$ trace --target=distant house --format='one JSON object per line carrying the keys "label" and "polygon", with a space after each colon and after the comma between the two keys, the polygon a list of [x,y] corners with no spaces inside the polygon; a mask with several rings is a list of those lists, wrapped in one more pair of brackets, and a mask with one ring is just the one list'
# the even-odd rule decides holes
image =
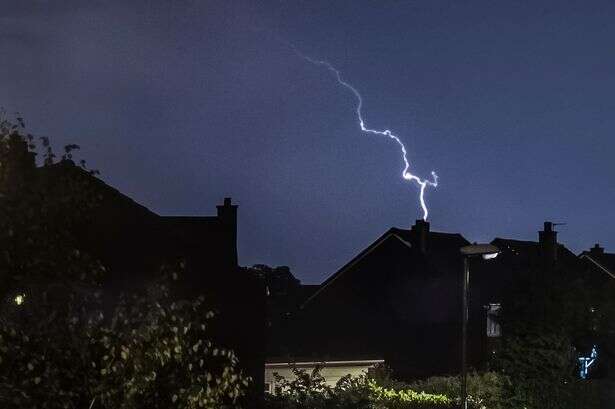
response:
{"label": "distant house", "polygon": [[[470,243],[459,233],[431,232],[429,223],[419,220],[410,230],[394,228],[390,229],[329,278],[296,310],[285,334],[272,340],[266,368],[267,375],[285,362],[344,362],[349,373],[357,362],[384,360],[398,378],[407,379],[422,378],[433,375],[458,373],[460,366],[461,299],[462,261],[459,249]],[[469,365],[479,368],[491,354],[502,332],[498,317],[510,295],[512,288],[523,285],[525,278],[540,271],[555,270],[562,273],[562,279],[573,279],[584,274],[583,264],[577,256],[557,241],[557,233],[550,222],[546,222],[536,242],[497,238],[492,241],[502,252],[495,260],[472,263],[470,285]]]}
{"label": "distant house", "polygon": [[598,243],[588,251],[582,252],[579,257],[589,263],[598,274],[595,275],[595,281],[596,285],[600,285],[615,279],[615,253],[607,253]]}
{"label": "distant house", "polygon": [[583,261],[586,268],[586,275],[585,280],[592,288],[592,298],[590,302],[595,302],[589,305],[591,313],[591,327],[597,336],[585,345],[584,357],[580,358],[581,374],[584,377],[592,373],[598,377],[611,376],[615,373],[615,326],[596,305],[610,305],[610,309],[615,309],[615,254],[606,252],[600,245],[597,244],[588,251],[582,252],[578,257]]}
{"label": "distant house", "polygon": [[479,262],[471,267],[470,288],[471,298],[469,331],[476,341],[471,344],[475,356],[487,357],[494,352],[498,337],[502,335],[498,322],[498,316],[507,303],[511,303],[518,292],[524,292],[528,285],[535,281],[537,274],[554,273],[562,280],[571,282],[583,277],[583,264],[575,254],[557,240],[557,233],[552,222],[545,222],[542,230],[538,232],[538,241],[533,241],[504,238],[496,238],[490,242],[501,250],[497,258],[488,262]]}

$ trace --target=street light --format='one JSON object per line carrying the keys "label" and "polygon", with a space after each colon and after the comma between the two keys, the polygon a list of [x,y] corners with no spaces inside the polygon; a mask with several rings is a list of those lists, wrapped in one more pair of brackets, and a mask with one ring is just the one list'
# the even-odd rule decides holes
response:
{"label": "street light", "polygon": [[462,378],[461,387],[462,409],[467,409],[467,334],[468,312],[469,267],[469,259],[479,257],[485,260],[495,259],[500,251],[496,246],[489,244],[475,244],[461,247],[460,251],[463,257],[463,277],[462,310]]}

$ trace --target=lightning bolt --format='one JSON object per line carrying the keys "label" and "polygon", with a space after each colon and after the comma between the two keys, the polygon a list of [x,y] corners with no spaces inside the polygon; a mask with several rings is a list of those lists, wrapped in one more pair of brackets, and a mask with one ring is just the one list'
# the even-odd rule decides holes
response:
{"label": "lightning bolt", "polygon": [[324,66],[334,75],[338,83],[353,93],[357,102],[356,109],[357,118],[362,132],[377,135],[384,136],[394,140],[400,147],[403,157],[404,167],[402,174],[403,179],[411,182],[415,182],[419,187],[419,194],[420,204],[423,211],[423,220],[427,220],[428,212],[424,197],[426,188],[429,186],[434,188],[438,186],[438,177],[435,171],[431,171],[432,179],[423,179],[416,175],[410,173],[410,164],[407,155],[407,150],[400,138],[387,129],[383,130],[377,130],[366,127],[362,112],[363,102],[363,98],[356,88],[344,80],[340,71],[327,61],[321,60],[316,60],[305,55],[292,45],[290,45],[294,52],[301,58],[317,66]]}

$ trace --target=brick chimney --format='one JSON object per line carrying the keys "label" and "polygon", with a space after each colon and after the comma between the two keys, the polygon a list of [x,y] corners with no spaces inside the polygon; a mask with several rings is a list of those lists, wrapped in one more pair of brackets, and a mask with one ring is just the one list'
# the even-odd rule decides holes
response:
{"label": "brick chimney", "polygon": [[546,221],[544,224],[544,230],[539,232],[539,240],[541,256],[546,267],[552,267],[557,261],[558,249],[557,236],[557,232],[553,230],[553,223]]}
{"label": "brick chimney", "polygon": [[600,255],[604,254],[604,248],[602,247],[597,243],[590,249],[589,253],[592,255]]}
{"label": "brick chimney", "polygon": [[230,197],[226,197],[224,200],[223,205],[216,206],[217,210],[217,217],[224,229],[225,239],[228,240],[227,245],[232,249],[233,253],[232,255],[235,265],[237,265],[237,205],[233,205]]}
{"label": "brick chimney", "polygon": [[426,253],[428,249],[428,241],[430,229],[430,224],[422,219],[418,219],[412,227],[411,230],[412,245],[416,248],[422,253]]}

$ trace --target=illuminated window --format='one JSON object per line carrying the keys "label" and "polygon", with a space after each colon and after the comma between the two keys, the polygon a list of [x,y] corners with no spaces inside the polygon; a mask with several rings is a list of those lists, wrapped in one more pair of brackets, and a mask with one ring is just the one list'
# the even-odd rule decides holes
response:
{"label": "illuminated window", "polygon": [[13,300],[16,305],[22,305],[25,301],[25,294],[19,294],[15,296],[14,300]]}
{"label": "illuminated window", "polygon": [[595,362],[598,355],[597,350],[595,344],[592,349],[591,353],[589,357],[580,357],[578,358],[580,366],[580,370],[579,374],[582,379],[587,379],[588,373],[589,373],[589,369]]}
{"label": "illuminated window", "polygon": [[487,319],[486,332],[488,337],[501,337],[501,328],[499,320],[499,313],[501,309],[501,305],[498,303],[490,304],[486,307],[487,311]]}

